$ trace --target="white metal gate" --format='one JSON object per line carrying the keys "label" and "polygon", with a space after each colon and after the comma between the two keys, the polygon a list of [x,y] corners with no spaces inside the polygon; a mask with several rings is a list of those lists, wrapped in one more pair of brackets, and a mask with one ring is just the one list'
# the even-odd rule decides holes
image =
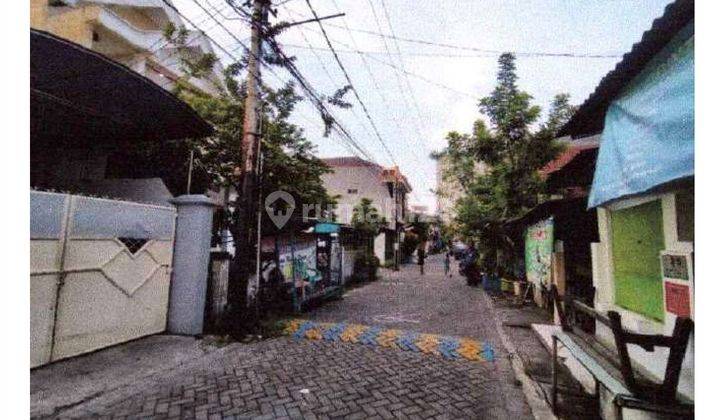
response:
{"label": "white metal gate", "polygon": [[31,366],[37,366],[165,330],[168,302],[176,213],[175,208],[111,200],[42,192],[31,192]]}

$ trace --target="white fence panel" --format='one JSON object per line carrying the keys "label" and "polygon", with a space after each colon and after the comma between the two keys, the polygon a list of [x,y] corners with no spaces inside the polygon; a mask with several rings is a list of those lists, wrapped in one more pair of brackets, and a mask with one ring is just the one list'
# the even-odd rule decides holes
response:
{"label": "white fence panel", "polygon": [[32,366],[76,355],[165,330],[167,314],[176,213],[174,208],[59,194],[34,192],[31,195],[31,312]]}

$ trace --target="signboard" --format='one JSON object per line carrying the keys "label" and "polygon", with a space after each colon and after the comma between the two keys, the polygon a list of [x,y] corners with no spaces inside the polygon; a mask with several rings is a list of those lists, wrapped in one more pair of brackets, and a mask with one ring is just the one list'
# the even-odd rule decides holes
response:
{"label": "signboard", "polygon": [[691,313],[690,304],[690,289],[688,285],[680,284],[669,282],[665,282],[665,293],[666,311],[674,314],[680,317],[690,317]]}
{"label": "signboard", "polygon": [[525,239],[525,261],[527,280],[537,285],[542,284],[549,284],[551,275],[551,260],[553,249],[553,232],[554,226],[552,217],[527,228]]}
{"label": "signboard", "polygon": [[687,260],[686,255],[665,254],[662,257],[662,263],[663,277],[680,280],[689,280]]}

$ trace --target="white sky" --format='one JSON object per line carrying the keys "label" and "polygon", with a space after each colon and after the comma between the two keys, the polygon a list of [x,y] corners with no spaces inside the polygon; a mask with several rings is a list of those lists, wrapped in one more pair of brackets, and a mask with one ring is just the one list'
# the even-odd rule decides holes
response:
{"label": "white sky", "polygon": [[[310,0],[319,16],[344,12],[347,16],[326,21],[325,28],[360,97],[401,170],[409,179],[414,189],[410,202],[427,205],[434,211],[435,164],[429,157],[430,152],[445,147],[445,133],[453,130],[469,132],[474,120],[480,117],[476,99],[489,94],[494,87],[498,54],[411,43],[354,31],[358,29],[391,34],[388,18],[397,37],[497,51],[616,55],[609,58],[586,58],[518,56],[517,63],[520,87],[535,97],[534,102],[545,110],[555,93],[568,92],[573,103],[579,104],[594,90],[599,81],[620,59],[662,13],[669,0],[542,1],[476,0],[454,1],[420,0]],[[296,65],[318,92],[330,95],[347,82],[329,50],[317,23],[307,23],[289,29],[278,37],[287,54],[297,56]],[[250,27],[242,21],[225,19],[238,17],[222,0],[173,0],[179,10],[230,51],[239,55],[238,43],[197,5],[195,1],[217,16],[221,23],[247,45]],[[374,134],[352,92],[345,96],[354,105],[352,110],[335,109],[334,113],[355,139],[381,165],[390,166],[394,162]],[[321,119],[308,101],[303,101],[292,121],[305,129],[306,137],[316,144],[321,157],[350,155],[336,134],[323,139]],[[290,0],[279,7],[278,17],[270,20],[295,21],[313,17],[305,0]],[[267,84],[279,87],[280,81],[266,70],[262,73]],[[275,68],[281,80],[290,80],[291,76],[283,69]],[[360,51],[376,53],[365,55],[365,63],[354,50],[355,43]],[[408,75],[378,61],[392,64],[414,75]],[[218,50],[218,57],[229,63],[229,57]],[[401,63],[396,48],[403,54]]]}

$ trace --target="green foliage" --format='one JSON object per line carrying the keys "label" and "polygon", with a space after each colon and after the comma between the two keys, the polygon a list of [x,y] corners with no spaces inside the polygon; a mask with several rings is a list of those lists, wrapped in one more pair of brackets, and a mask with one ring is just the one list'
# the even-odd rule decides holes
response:
{"label": "green foliage", "polygon": [[[315,154],[315,146],[304,137],[303,130],[288,121],[296,105],[303,99],[295,91],[295,85],[291,82],[278,89],[261,86],[262,109],[261,115],[262,137],[261,147],[263,158],[261,180],[263,196],[281,189],[293,195],[297,209],[304,204],[325,208],[334,203],[334,199],[328,195],[320,177],[331,170]],[[242,166],[241,144],[244,124],[244,103],[246,96],[246,84],[237,80],[247,65],[247,59],[226,66],[222,79],[215,82],[220,95],[212,96],[200,92],[187,83],[178,83],[174,92],[192,107],[197,113],[214,127],[216,133],[212,137],[191,142],[188,146],[195,151],[195,165],[197,169],[192,178],[205,175],[208,179],[207,187],[234,187],[239,192],[240,187],[236,171]],[[218,62],[214,54],[200,54],[194,49],[187,46],[187,31],[168,24],[164,36],[177,48],[184,72],[185,81],[192,77],[207,79]],[[227,220],[228,226],[234,234],[237,221]],[[268,220],[264,220],[263,226],[273,226]],[[187,176],[183,170],[179,176]],[[318,217],[323,215],[309,214]]]}
{"label": "green foliage", "polygon": [[387,224],[386,220],[382,217],[374,206],[372,200],[367,198],[362,198],[360,202],[353,208],[353,214],[351,220],[351,225],[356,231],[373,238],[379,234],[381,229]]}
{"label": "green foliage", "polygon": [[384,217],[381,217],[378,211],[373,205],[372,199],[362,198],[360,202],[353,208],[353,212],[351,220],[351,225],[361,237],[365,238],[365,247],[364,258],[374,258],[373,254],[374,244],[374,238],[380,233],[381,229],[388,224]]}
{"label": "green foliage", "polygon": [[430,232],[430,225],[428,222],[424,221],[418,216],[416,215],[410,223],[408,223],[408,229],[418,236],[419,239],[422,243],[428,240]]}
{"label": "green foliage", "polygon": [[[448,147],[441,153],[449,159],[449,169],[443,176],[456,180],[466,194],[456,202],[457,214],[455,224],[461,236],[477,239],[480,250],[490,257],[487,264],[491,265],[496,250],[510,247],[510,242],[503,230],[503,223],[509,219],[519,216],[537,204],[543,189],[543,182],[538,173],[540,169],[559,154],[562,148],[555,140],[556,132],[570,117],[574,111],[567,94],[557,95],[551,105],[547,121],[536,128],[541,112],[540,107],[531,103],[532,96],[518,88],[514,54],[504,52],[499,59],[498,84],[491,94],[480,101],[479,108],[489,121],[490,127],[482,120],[476,120],[471,134],[447,133]],[[486,166],[482,170],[476,165],[480,161]]]}
{"label": "green foliage", "polygon": [[405,260],[416,250],[422,241],[419,235],[415,233],[411,232],[406,232],[403,241],[401,245],[401,254]]}
{"label": "green foliage", "polygon": [[353,269],[353,280],[357,282],[368,281],[374,281],[377,277],[377,272],[380,265],[378,258],[371,254],[364,253],[359,255],[355,261]]}

